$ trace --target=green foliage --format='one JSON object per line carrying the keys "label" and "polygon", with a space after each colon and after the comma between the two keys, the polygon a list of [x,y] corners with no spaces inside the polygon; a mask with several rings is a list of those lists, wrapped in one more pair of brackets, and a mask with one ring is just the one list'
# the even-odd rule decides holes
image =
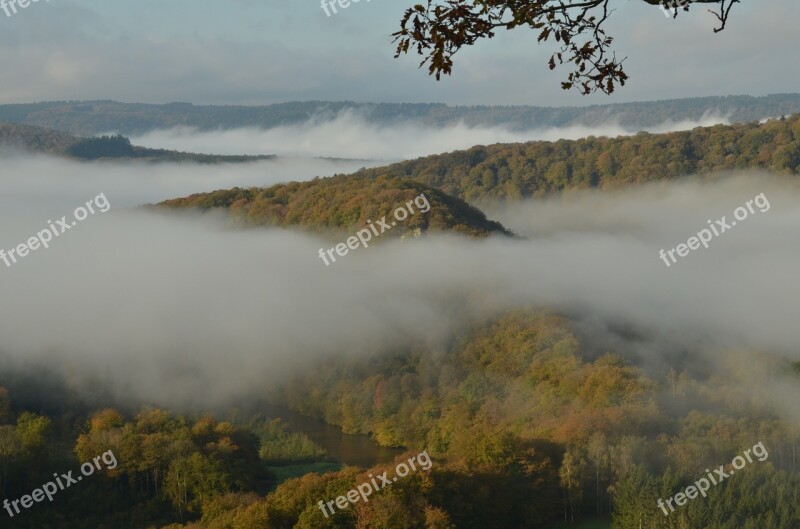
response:
{"label": "green foliage", "polygon": [[192,162],[205,164],[250,162],[273,158],[273,155],[239,156],[211,155],[179,152],[162,149],[151,149],[132,146],[128,138],[120,135],[83,138],[59,131],[28,125],[0,123],[0,146],[19,148],[29,152],[42,153],[58,156],[67,156],[83,160],[93,160],[105,158],[128,159],[136,159],[152,162]]}
{"label": "green foliage", "polygon": [[22,412],[17,419],[17,433],[23,449],[30,454],[37,454],[45,447],[48,437],[52,431],[52,422],[50,418],[27,412]]}
{"label": "green foliage", "polygon": [[706,497],[699,496],[678,507],[673,500],[674,513],[665,505],[669,514],[665,515],[656,503],[657,498],[665,501],[704,475],[684,476],[679,482],[670,474],[654,477],[639,468],[621,480],[619,491],[615,498],[616,509],[612,529],[626,529],[636,527],[657,527],[667,529],[680,529],[684,527],[712,527],[716,529],[748,529],[796,527],[800,521],[800,510],[797,501],[800,496],[800,476],[766,466],[750,465],[745,469],[709,490]]}
{"label": "green foliage", "polygon": [[68,154],[77,158],[92,160],[102,158],[107,158],[130,157],[133,155],[133,148],[129,139],[121,135],[117,135],[111,136],[106,135],[102,136],[83,139],[74,144],[66,150]]}
{"label": "green foliage", "polygon": [[92,418],[89,431],[79,436],[75,450],[81,460],[85,461],[108,450],[112,450],[119,462],[117,469],[108,472],[114,478],[127,478],[130,494],[142,498],[164,495],[180,513],[199,513],[203,502],[231,491],[253,489],[260,468],[258,462],[258,439],[253,433],[224,422],[217,422],[207,415],[190,424],[185,418],[175,417],[159,409],[148,409],[139,414],[133,422],[125,422],[120,414],[114,410],[104,410],[96,413]]}
{"label": "green foliage", "polygon": [[326,457],[326,451],[310,439],[307,435],[298,433],[290,433],[279,418],[268,422],[260,421],[251,423],[250,428],[260,439],[259,457],[269,464],[283,464],[293,462],[300,462],[317,461]]}
{"label": "green foliage", "polygon": [[272,529],[266,503],[255,494],[240,494],[228,494],[205,502],[202,507],[203,514],[200,522],[205,529]]}
{"label": "green foliage", "polygon": [[167,495],[180,512],[187,511],[191,513],[199,512],[205,501],[209,501],[223,494],[229,490],[231,485],[230,478],[221,462],[215,458],[205,456],[198,452],[193,452],[187,457],[179,457],[171,462],[166,475],[165,490]]}
{"label": "green foliage", "polygon": [[660,517],[664,514],[656,507],[656,501],[659,497],[662,489],[660,481],[650,476],[643,467],[637,466],[624,478],[618,486],[614,497],[615,513],[612,529],[626,529],[640,526],[645,527],[659,527]]}

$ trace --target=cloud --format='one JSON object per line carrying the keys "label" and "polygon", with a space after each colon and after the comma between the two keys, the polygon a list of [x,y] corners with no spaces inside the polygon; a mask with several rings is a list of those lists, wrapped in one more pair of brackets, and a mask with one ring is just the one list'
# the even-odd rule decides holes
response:
{"label": "cloud", "polygon": [[[629,135],[639,131],[627,129],[613,122],[601,127],[579,125],[560,128],[544,128],[516,131],[504,126],[468,126],[462,123],[444,127],[432,127],[409,123],[386,126],[370,123],[356,112],[346,110],[333,119],[327,120],[312,119],[302,124],[262,129],[246,128],[212,131],[201,131],[187,127],[153,131],[131,138],[135,145],[193,152],[223,154],[276,154],[290,156],[322,156],[393,161],[412,158],[495,143],[511,143],[538,140],[579,139],[590,135],[607,136]],[[695,127],[729,123],[724,116],[708,114],[698,121],[684,121],[666,122],[647,130],[654,133],[691,129]]]}
{"label": "cloud", "polygon": [[[490,215],[528,238],[517,240],[438,236],[360,248],[326,268],[316,252],[328,242],[295,230],[271,229],[231,231],[213,217],[172,217],[119,208],[140,192],[116,195],[139,178],[141,188],[182,187],[195,167],[174,167],[154,175],[150,166],[83,165],[84,175],[67,163],[38,159],[15,161],[15,176],[4,175],[0,214],[4,227],[0,248],[9,249],[102,191],[113,205],[109,213],[95,215],[11,267],[0,264],[0,334],[4,337],[0,359],[5,363],[47,364],[86,390],[92,377],[105,381],[119,397],[170,406],[209,405],[265,391],[328,356],[381,353],[410,342],[424,343],[434,350],[467,320],[522,306],[548,307],[593,319],[596,329],[626,324],[648,338],[639,355],[678,349],[702,349],[711,360],[724,358],[726,349],[760,348],[797,360],[800,340],[795,324],[800,288],[794,278],[800,250],[795,243],[800,211],[795,207],[800,195],[797,184],[758,174],[707,182],[660,184],[607,193],[580,193],[489,209]],[[772,204],[769,212],[757,214],[667,269],[657,252],[681,243],[707,225],[763,191]],[[247,176],[250,168],[232,165],[223,171],[234,181]]]}
{"label": "cloud", "polygon": [[[519,234],[530,238],[531,247],[537,249],[523,265],[539,278],[534,286],[526,282],[516,287],[525,296],[533,292],[546,303],[581,308],[654,330],[676,330],[724,347],[765,347],[791,354],[799,335],[790,323],[800,289],[789,280],[797,248],[788,243],[793,227],[800,223],[800,212],[791,206],[800,191],[796,183],[758,174],[749,174],[709,181],[684,181],[638,186],[612,192],[578,192],[531,202],[485,208],[489,216],[504,223]],[[700,247],[668,268],[659,257],[660,249],[671,249],[708,227],[708,221],[725,217],[728,223],[734,220],[734,210],[763,192],[772,204],[768,212],[756,211],[709,243],[709,248]],[[524,272],[508,270],[513,277]]]}
{"label": "cloud", "polygon": [[58,208],[78,204],[101,191],[114,198],[115,208],[126,208],[196,193],[237,187],[268,186],[283,182],[310,180],[319,176],[329,176],[339,173],[349,173],[374,163],[362,161],[293,158],[285,157],[249,163],[204,165],[195,164],[94,162],[84,163],[44,156],[31,156],[1,151],[2,163],[0,170],[3,208],[0,212],[0,221],[12,213],[23,213],[30,217],[47,210],[54,214]]}
{"label": "cloud", "polygon": [[481,104],[573,105],[741,93],[756,95],[795,90],[799,76],[792,67],[797,40],[793,24],[800,13],[800,5],[794,0],[774,0],[768,4],[735,6],[727,30],[713,34],[714,18],[700,7],[671,21],[658,8],[639,1],[628,3],[612,15],[608,29],[618,57],[627,57],[625,67],[632,79],[612,96],[599,95],[587,97],[559,88],[567,69],[547,70],[546,61],[557,46],[531,44],[535,34],[525,28],[499,32],[495,38],[458,52],[453,76],[437,82],[417,67],[420,58],[413,54],[396,59],[390,34],[398,29],[404,7],[373,2],[327,18],[317,2],[217,2],[206,0],[117,4],[97,0],[65,1],[33,6],[10,18],[4,17],[0,43],[0,69],[5,73],[0,98],[4,103],[73,99],[108,99],[160,103],[172,101],[224,104],[262,104],[293,100],[336,100]]}

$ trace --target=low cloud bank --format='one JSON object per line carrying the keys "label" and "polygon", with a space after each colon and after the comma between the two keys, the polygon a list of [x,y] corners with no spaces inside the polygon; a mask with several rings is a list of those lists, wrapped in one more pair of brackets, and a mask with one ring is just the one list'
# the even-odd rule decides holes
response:
{"label": "low cloud bank", "polygon": [[[376,164],[362,161],[331,160],[319,158],[279,158],[250,163],[205,165],[190,163],[162,163],[80,162],[45,156],[31,156],[27,154],[4,151],[0,160],[0,223],[5,217],[28,213],[32,218],[43,212],[58,213],[57,207],[75,207],[100,192],[113,196],[115,208],[135,206],[198,193],[235,187],[267,186],[290,181],[304,181],[336,174],[350,173]],[[4,219],[7,227],[10,219]]]}
{"label": "low cloud bank", "polygon": [[[469,148],[476,145],[523,142],[537,140],[579,139],[589,136],[610,136],[631,135],[637,132],[612,123],[602,127],[576,126],[513,131],[504,126],[471,127],[463,124],[438,128],[409,123],[402,125],[382,126],[370,123],[355,112],[347,111],[332,120],[323,121],[314,119],[302,124],[263,129],[247,128],[207,132],[185,127],[154,131],[131,138],[134,144],[155,148],[163,148],[202,153],[239,155],[274,154],[289,156],[318,156],[395,161]],[[647,130],[654,133],[691,129],[695,127],[727,123],[725,116],[709,115],[698,121],[667,122]]]}
{"label": "low cloud bank", "polygon": [[[416,339],[435,347],[468,318],[485,318],[501,310],[524,306],[547,307],[592,319],[582,330],[608,328],[622,322],[648,337],[637,353],[653,364],[664,351],[701,348],[713,359],[728,349],[761,348],[800,361],[800,338],[796,323],[800,287],[794,279],[800,251],[795,238],[800,221],[797,184],[756,174],[716,181],[659,184],[608,193],[577,193],[489,209],[490,215],[528,238],[519,240],[433,236],[409,242],[398,241],[359,250],[327,268],[317,256],[323,240],[292,230],[266,229],[230,232],[212,217],[175,217],[119,209],[139,193],[157,193],[185,185],[189,176],[176,169],[154,178],[151,167],[98,166],[81,173],[68,164],[55,173],[50,159],[32,159],[14,168],[26,178],[6,178],[0,200],[1,248],[9,249],[42,229],[45,220],[58,218],[103,191],[113,210],[92,217],[8,269],[0,262],[0,333],[4,337],[0,357],[3,362],[44,364],[75,380],[94,378],[106,381],[120,397],[166,405],[210,405],[263,390],[300,372],[322,357],[349,353],[378,354]],[[764,192],[772,206],[668,269],[658,257],[658,250],[685,240],[712,219],[727,214],[750,197]],[[114,182],[137,183],[149,191],[114,186]]]}

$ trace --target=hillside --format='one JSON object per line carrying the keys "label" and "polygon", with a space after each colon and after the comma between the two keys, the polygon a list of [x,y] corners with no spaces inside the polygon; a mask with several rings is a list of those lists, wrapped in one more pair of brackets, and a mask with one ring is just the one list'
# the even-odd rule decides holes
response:
{"label": "hillside", "polygon": [[385,167],[362,170],[358,173],[366,178],[385,175],[408,178],[432,186],[469,201],[485,198],[515,199],[563,190],[594,187],[605,188],[627,184],[674,178],[686,175],[745,169],[764,169],[780,174],[797,174],[800,169],[800,114],[790,118],[730,126],[698,127],[691,131],[656,134],[640,133],[631,137],[591,137],[579,140],[541,141],[513,144],[497,144],[401,162]]}
{"label": "hillside", "polygon": [[191,162],[211,164],[216,163],[240,163],[275,158],[271,155],[245,156],[197,154],[161,149],[152,149],[131,145],[129,140],[122,136],[106,136],[91,138],[86,138],[63,132],[36,126],[7,123],[0,123],[0,145],[29,152],[61,156],[84,160],[109,159],[137,160],[155,162]]}
{"label": "hillside", "polygon": [[[762,393],[756,390],[746,403],[734,397],[748,378],[731,360],[717,380],[691,374],[691,361],[653,379],[614,352],[591,358],[569,319],[547,312],[516,310],[462,331],[442,355],[431,355],[422,344],[380,359],[334,358],[286,385],[285,397],[295,409],[341,426],[348,432],[372,433],[381,444],[428,450],[471,475],[459,485],[448,483],[446,472],[434,477],[422,496],[445,510],[453,525],[434,526],[464,529],[548,528],[568,511],[601,514],[615,510],[616,527],[737,529],[742,527],[797,528],[797,504],[784,498],[796,498],[800,487],[792,452],[798,435],[781,419],[760,414]],[[729,483],[727,493],[708,496],[713,509],[699,502],[673,515],[674,523],[667,526],[654,501],[667,490],[703,475],[704,461],[727,461],[744,446],[750,446],[755,431],[774,454],[771,469],[749,468],[747,475]],[[759,506],[741,501],[757,491],[780,490],[779,494],[762,494]],[[740,521],[748,516],[758,520],[747,525]],[[505,469],[500,475],[488,470]]]}
{"label": "hillside", "polygon": [[46,129],[42,127],[9,123],[0,123],[0,145],[25,150],[30,152],[57,155],[63,155],[81,139],[69,133]]}
{"label": "hillside", "polygon": [[405,179],[382,177],[367,179],[355,176],[341,175],[307,182],[282,184],[266,188],[232,189],[198,194],[162,202],[157,207],[167,209],[221,210],[227,212],[235,221],[248,226],[266,225],[273,226],[296,226],[319,232],[334,230],[349,233],[385,216],[389,217],[393,211],[423,194],[431,206],[427,213],[416,207],[415,212],[382,237],[401,236],[409,232],[448,231],[474,236],[485,236],[495,233],[510,234],[501,224],[487,219],[482,212],[460,199],[452,197],[432,187]]}
{"label": "hillside", "polygon": [[356,112],[371,124],[389,126],[407,122],[437,127],[462,123],[471,126],[505,126],[513,130],[581,125],[592,126],[616,123],[628,130],[635,131],[672,121],[699,120],[710,114],[724,116],[736,124],[800,112],[800,94],[777,94],[760,97],[741,96],[709,97],[571,107],[503,106],[450,106],[443,104],[412,104],[333,102],[316,101],[283,103],[264,106],[198,106],[187,103],[174,103],[158,105],[107,101],[62,101],[25,104],[0,105],[0,121],[42,126],[81,135],[93,135],[114,131],[126,135],[140,134],[151,130],[185,126],[207,131],[245,127],[267,128],[303,123],[312,118],[325,120],[347,111]]}
{"label": "hillside", "polygon": [[[769,412],[770,394],[766,383],[780,368],[786,380],[797,381],[798,369],[762,352],[755,363],[744,367],[735,352],[711,377],[692,356],[675,361],[675,369],[650,375],[617,353],[592,355],[569,319],[553,312],[520,308],[465,326],[440,347],[424,340],[400,346],[392,354],[367,356],[353,352],[332,356],[300,375],[286,378],[278,395],[281,403],[352,432],[372,433],[376,442],[408,449],[392,463],[304,472],[295,479],[281,480],[270,472],[276,457],[302,462],[318,450],[306,437],[288,434],[278,422],[243,418],[240,407],[230,413],[240,421],[202,414],[183,415],[150,406],[128,412],[82,401],[74,387],[49,374],[47,366],[26,376],[7,375],[0,390],[0,433],[26,433],[22,447],[7,451],[13,496],[28,492],[51,477],[51,468],[69,468],[76,455],[84,462],[99,454],[115,456],[113,470],[74,489],[75,500],[59,502],[11,521],[9,528],[117,528],[130,510],[136,522],[125,527],[159,527],[163,529],[330,529],[354,527],[404,529],[550,529],[582,525],[556,525],[567,513],[577,521],[614,516],[614,524],[591,527],[636,528],[787,529],[797,527],[800,486],[795,456],[800,436],[794,424]],[[752,445],[753,465],[704,498],[672,513],[669,526],[654,503],[706,475],[709,461],[726,463]],[[334,498],[384,472],[393,476],[397,463],[424,451],[433,465],[408,473],[374,497],[334,516],[323,515],[317,502]],[[454,293],[454,301],[469,299],[470,292]]]}

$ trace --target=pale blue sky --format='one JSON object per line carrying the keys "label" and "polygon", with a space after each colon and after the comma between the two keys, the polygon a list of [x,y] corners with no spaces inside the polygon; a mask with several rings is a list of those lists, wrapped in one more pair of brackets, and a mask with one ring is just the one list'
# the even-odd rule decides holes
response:
{"label": "pale blue sky", "polygon": [[796,56],[799,40],[796,29],[800,7],[798,0],[745,1],[745,5],[736,6],[727,31],[713,35],[713,18],[701,7],[675,20],[667,19],[659,9],[631,0],[616,1],[618,11],[607,28],[617,37],[617,54],[628,57],[626,68],[633,79],[613,97],[599,96],[586,97],[558,88],[565,70],[549,71],[546,66],[547,50],[537,47],[534,34],[523,29],[503,34],[457,56],[454,76],[438,83],[416,68],[418,57],[410,55],[395,61],[389,34],[396,29],[403,10],[414,1],[362,0],[328,18],[317,0],[41,0],[9,18],[0,11],[0,103],[61,99],[109,99],[160,103],[174,101],[221,104],[262,104],[294,100],[336,100],[478,104],[573,105],[707,95],[754,94],[800,91]]}

